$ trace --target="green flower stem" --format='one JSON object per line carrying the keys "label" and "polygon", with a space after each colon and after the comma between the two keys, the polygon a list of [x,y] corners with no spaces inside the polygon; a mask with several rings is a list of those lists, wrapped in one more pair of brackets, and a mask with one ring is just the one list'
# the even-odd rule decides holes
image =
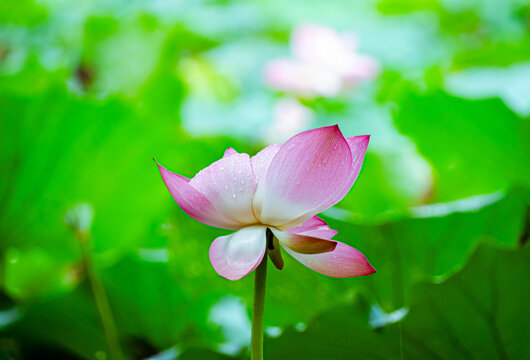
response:
{"label": "green flower stem", "polygon": [[252,320],[251,351],[251,360],[263,360],[263,336],[264,314],[264,308],[266,284],[266,278],[268,257],[266,253],[255,272],[255,281],[253,305]]}
{"label": "green flower stem", "polygon": [[92,291],[102,326],[108,349],[109,360],[121,360],[123,356],[116,327],[109,302],[103,285],[99,276],[93,265],[88,243],[88,237],[86,233],[76,232],[81,246],[82,256],[86,272]]}

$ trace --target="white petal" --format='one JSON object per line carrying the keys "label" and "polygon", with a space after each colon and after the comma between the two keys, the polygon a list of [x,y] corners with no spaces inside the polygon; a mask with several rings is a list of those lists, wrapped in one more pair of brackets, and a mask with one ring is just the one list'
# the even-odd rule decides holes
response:
{"label": "white petal", "polygon": [[212,265],[218,274],[223,277],[230,280],[237,280],[245,276],[254,270],[260,263],[265,255],[266,247],[266,226],[249,226],[241,229],[231,235],[223,236],[216,238],[210,248],[209,254]]}

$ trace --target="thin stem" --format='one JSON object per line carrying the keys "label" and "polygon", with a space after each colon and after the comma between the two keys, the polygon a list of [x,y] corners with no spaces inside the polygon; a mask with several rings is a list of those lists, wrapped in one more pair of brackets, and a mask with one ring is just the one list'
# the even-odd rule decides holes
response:
{"label": "thin stem", "polygon": [[99,276],[93,265],[88,245],[88,237],[85,233],[76,232],[80,243],[84,265],[91,288],[98,312],[107,344],[109,355],[109,359],[114,360],[121,360],[123,356],[116,327],[109,302],[103,285]]}
{"label": "thin stem", "polygon": [[252,320],[251,351],[251,360],[263,360],[263,335],[264,313],[264,307],[266,284],[266,277],[268,257],[266,254],[255,272],[255,281],[253,305]]}

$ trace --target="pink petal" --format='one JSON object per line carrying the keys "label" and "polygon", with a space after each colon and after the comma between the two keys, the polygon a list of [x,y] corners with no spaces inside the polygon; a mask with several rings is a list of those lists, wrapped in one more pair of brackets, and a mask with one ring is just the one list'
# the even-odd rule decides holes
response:
{"label": "pink petal", "polygon": [[254,212],[262,223],[287,229],[302,223],[313,216],[338,202],[349,189],[345,190],[350,182],[353,170],[351,150],[337,125],[306,131],[293,137],[281,146],[271,162],[265,178],[265,182],[258,187],[254,199]]}
{"label": "pink petal", "polygon": [[271,230],[276,238],[277,238],[284,248],[286,247],[298,253],[309,254],[316,254],[333,251],[336,246],[336,242],[324,239],[280,230],[271,227]]}
{"label": "pink petal", "polygon": [[316,216],[314,216],[308,220],[300,226],[287,230],[287,231],[300,234],[329,240],[333,238],[338,232],[330,228],[329,227],[324,220]]}
{"label": "pink petal", "polygon": [[247,154],[235,154],[220,159],[198,173],[189,183],[192,186],[205,196],[218,212],[242,226],[257,223],[257,221],[252,212],[252,200],[256,185],[256,180],[253,174],[250,159]]}
{"label": "pink petal", "polygon": [[[345,138],[350,148],[352,160],[352,172],[351,172],[347,182],[342,191],[337,193],[335,197],[330,199],[329,204],[324,208],[327,208],[339,202],[350,190],[358,176],[362,167],[363,162],[370,139],[370,135],[363,135],[359,136],[356,136]],[[331,234],[335,235],[337,231],[329,229],[331,232],[323,231],[316,232],[314,231],[305,235],[318,236],[326,238]],[[290,227],[289,223],[286,227]]]}
{"label": "pink petal", "polygon": [[333,251],[319,254],[304,254],[298,253],[283,245],[283,249],[307,267],[324,275],[337,278],[346,278],[364,276],[372,274],[375,270],[362,253],[352,247],[341,242],[337,242],[337,245]]}
{"label": "pink petal", "polygon": [[270,145],[263,149],[254,156],[251,159],[252,170],[257,181],[257,185],[255,194],[253,200],[253,210],[256,215],[256,211],[261,210],[262,205],[265,177],[269,168],[271,162],[274,157],[280,148],[280,145],[274,144]]}
{"label": "pink petal", "polygon": [[[283,245],[282,248],[306,266],[322,274],[333,277],[345,278],[346,277],[354,277],[367,275],[376,272],[362,253],[352,247],[341,242],[336,242],[336,246],[333,251],[319,254],[305,254],[299,253]],[[309,234],[316,237],[315,232],[324,229],[331,232],[327,235],[335,235],[336,231],[332,230],[323,220],[315,216],[307,221],[302,225],[296,228],[289,230],[289,232],[294,231],[301,235]]]}
{"label": "pink petal", "polygon": [[238,152],[234,149],[230,147],[224,152],[223,158],[228,157],[235,154],[238,154]]}
{"label": "pink petal", "polygon": [[261,263],[266,251],[266,227],[262,226],[253,226],[243,228],[232,234],[216,238],[212,244],[209,251],[209,255],[211,263],[217,273],[224,278],[231,280],[238,280],[250,273]]}
{"label": "pink petal", "polygon": [[282,146],[275,144],[270,145],[263,149],[251,158],[251,162],[252,168],[254,175],[258,182],[258,184],[263,181],[268,170],[271,162],[274,157],[280,148]]}
{"label": "pink petal", "polygon": [[348,181],[342,192],[337,193],[337,196],[331,201],[334,205],[341,200],[349,191],[353,185],[359,174],[361,169],[368,145],[370,139],[370,135],[363,135],[359,136],[356,136],[345,138],[349,146],[351,151],[352,165],[352,171],[349,176]]}
{"label": "pink petal", "polygon": [[163,180],[166,186],[177,203],[188,215],[200,222],[210,226],[227,229],[239,229],[239,224],[227,218],[221,213],[219,213],[205,196],[189,184],[190,180],[183,176],[169,171],[157,163]]}

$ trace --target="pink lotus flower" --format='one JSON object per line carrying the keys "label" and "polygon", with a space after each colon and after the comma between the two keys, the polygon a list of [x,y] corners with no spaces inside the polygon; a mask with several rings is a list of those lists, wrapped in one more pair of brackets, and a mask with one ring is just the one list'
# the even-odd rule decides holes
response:
{"label": "pink lotus flower", "polygon": [[350,34],[338,34],[331,28],[312,25],[303,25],[294,30],[291,42],[291,46],[295,59],[283,58],[276,59],[270,62],[266,69],[265,80],[268,85],[276,90],[283,91],[307,98],[318,96],[327,97],[334,97],[346,90],[350,89],[362,81],[375,77],[379,71],[379,65],[377,60],[367,55],[357,53],[358,42],[357,38]]}
{"label": "pink lotus flower", "polygon": [[232,234],[216,238],[209,249],[210,261],[219,275],[230,280],[237,280],[252,272],[261,262],[267,252],[276,267],[283,268],[281,248],[308,267],[324,275],[341,278],[362,276],[374,273],[374,269],[359,251],[343,243],[331,240],[337,231],[333,230],[321,219],[315,215],[339,202],[348,192],[359,174],[369,141],[369,136],[357,136],[344,138],[337,125],[303,132],[289,139],[284,145],[270,145],[253,157],[230,148],[226,150],[224,157],[202,170],[191,179],[169,171],[158,164],[162,178],[174,199],[188,215],[207,225],[236,231]]}

